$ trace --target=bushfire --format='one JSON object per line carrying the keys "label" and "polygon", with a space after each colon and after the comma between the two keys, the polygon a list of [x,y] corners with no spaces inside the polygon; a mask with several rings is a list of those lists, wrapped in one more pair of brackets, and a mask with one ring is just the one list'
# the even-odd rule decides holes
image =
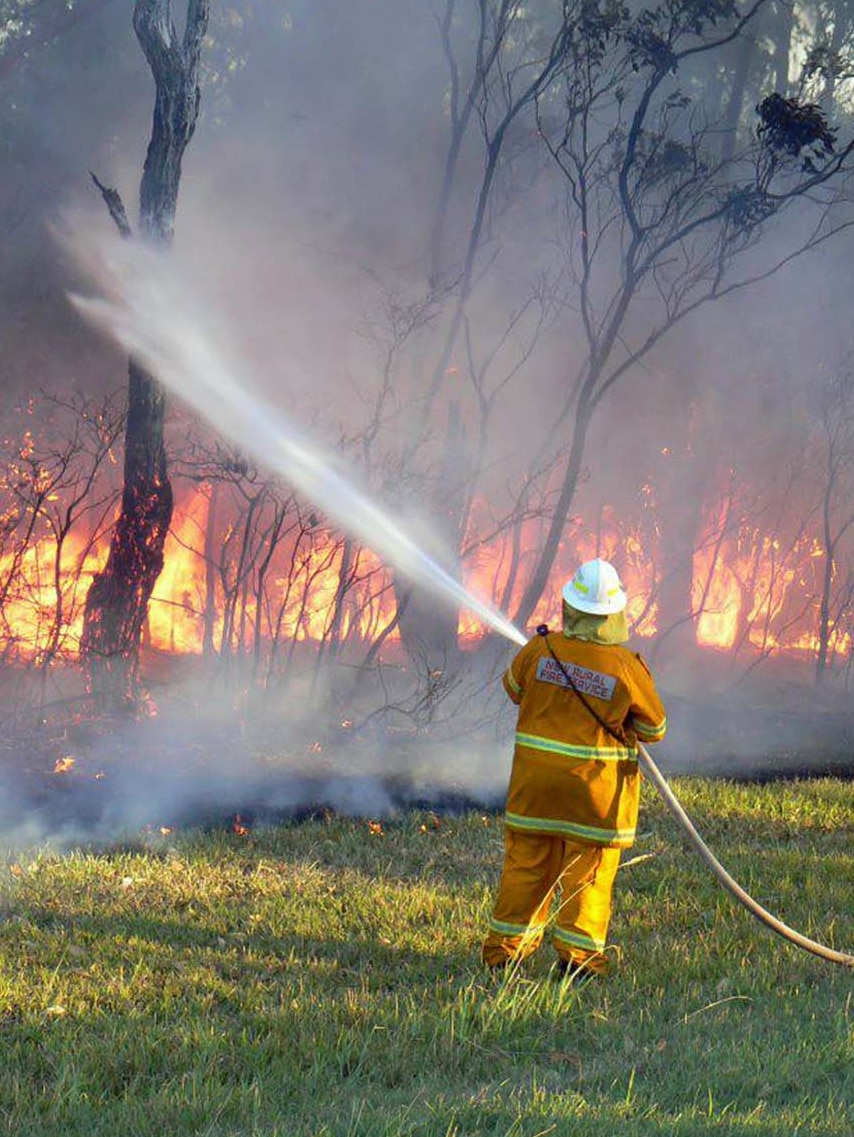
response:
{"label": "bushfire", "polygon": [[[143,639],[147,645],[164,653],[253,655],[281,663],[300,644],[397,642],[396,599],[390,574],[369,549],[358,547],[291,503],[288,515],[271,498],[243,500],[241,513],[217,485],[204,481],[179,497],[165,551],[165,565],[153,595]],[[745,519],[734,526],[718,507],[710,510],[690,562],[693,636],[699,646],[724,652],[743,649],[758,653],[816,653],[817,645],[815,588],[825,552],[816,538],[804,534],[788,545]],[[95,532],[84,521],[65,532],[33,530],[25,546],[8,540],[0,555],[0,652],[7,661],[73,659],[78,652],[86,591],[107,556],[108,525]],[[629,612],[635,635],[645,639],[663,632],[659,600],[664,575],[654,539],[644,538],[610,508],[599,511],[595,531],[577,522],[565,539],[551,581],[532,622],[558,619],[560,587],[579,561],[598,554],[616,562],[631,598]],[[524,574],[525,549],[536,550],[542,537],[537,520],[521,522],[521,532],[504,531],[487,541],[477,541],[478,511],[474,510],[462,572],[465,587],[496,604],[506,603],[512,544],[523,550],[520,565]],[[462,645],[477,643],[486,629],[465,610],[459,614],[458,634]],[[838,620],[829,639],[830,656],[848,656],[852,642],[849,628]]]}

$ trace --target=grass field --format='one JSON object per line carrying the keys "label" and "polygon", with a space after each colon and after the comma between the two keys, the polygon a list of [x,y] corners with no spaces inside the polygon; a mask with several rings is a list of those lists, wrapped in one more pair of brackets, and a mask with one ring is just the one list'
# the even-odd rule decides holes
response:
{"label": "grass field", "polygon": [[[143,834],[118,847],[4,852],[0,873],[0,1132],[16,1136],[106,1137],[424,1135],[639,1137],[704,1134],[851,1137],[854,1131],[854,973],[797,950],[765,930],[722,892],[647,787],[639,839],[618,876],[612,938],[616,944],[613,974],[582,989],[550,980],[551,949],[546,946],[520,971],[496,983],[481,972],[477,955],[501,861],[501,819],[474,813],[453,819],[413,812],[376,822],[331,818],[247,832]],[[831,780],[751,786],[688,779],[674,786],[708,842],[747,891],[797,929],[847,951],[854,949],[854,783]]]}

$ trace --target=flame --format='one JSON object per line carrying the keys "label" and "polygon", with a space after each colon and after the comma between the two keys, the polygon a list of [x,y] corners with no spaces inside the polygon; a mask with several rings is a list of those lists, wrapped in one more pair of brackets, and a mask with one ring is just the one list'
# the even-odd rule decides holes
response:
{"label": "flame", "polygon": [[[350,546],[311,515],[297,534],[278,545],[260,577],[267,547],[259,544],[255,561],[240,579],[236,570],[242,523],[236,504],[220,500],[215,507],[212,485],[202,484],[178,499],[165,551],[165,564],[151,600],[144,641],[147,646],[173,654],[249,653],[275,641],[282,652],[294,644],[327,642],[333,634],[340,643],[371,643],[389,626],[388,645],[399,643],[392,576],[371,550]],[[825,551],[815,536],[805,535],[789,544],[745,519],[735,526],[729,523],[726,493],[721,491],[694,552],[692,595],[697,645],[720,651],[816,653],[816,597],[819,593]],[[105,565],[108,549],[107,533],[89,533],[79,524],[60,543],[50,530],[18,549],[9,536],[0,548],[0,590],[0,652],[6,660],[22,659],[41,664],[76,658],[81,637],[85,599],[92,578]],[[599,509],[593,526],[573,517],[561,542],[555,567],[530,624],[560,621],[562,585],[580,561],[600,555],[618,564],[629,598],[628,615],[633,634],[643,639],[658,634],[660,614],[656,598],[658,541],[654,484],[646,481],[638,491],[638,516],[631,522],[609,506]],[[502,529],[486,500],[478,500],[472,510],[460,576],[465,587],[512,614],[542,545],[546,524],[536,517],[526,520],[516,533]],[[463,647],[478,642],[487,630],[470,612],[459,613],[458,632]],[[830,655],[846,656],[853,649],[850,631],[840,625],[831,635]],[[16,531],[9,511],[0,516],[0,536]],[[33,444],[28,434],[20,447],[23,456]]]}
{"label": "flame", "polygon": [[75,758],[71,756],[64,756],[55,760],[53,771],[54,774],[63,774],[68,773],[74,768],[75,762]]}
{"label": "flame", "polygon": [[147,636],[154,647],[171,653],[198,654],[202,651],[204,631],[204,596],[205,562],[202,552],[209,505],[209,488],[203,486],[177,510],[164,547],[164,566],[151,597],[147,623]]}
{"label": "flame", "polygon": [[[558,563],[530,620],[531,625],[559,621],[562,608],[562,587],[580,562],[598,557],[620,564],[622,582],[629,596],[627,614],[634,633],[643,638],[656,634],[656,603],[649,601],[650,583],[655,574],[650,552],[644,552],[644,544],[637,532],[623,528],[611,509],[602,512],[597,533],[584,530],[576,518],[573,528],[561,542]],[[525,577],[507,594],[511,569],[509,548],[506,541],[479,546],[465,567],[463,575],[466,587],[495,601],[511,612],[520,599]],[[538,523],[530,523],[523,528],[519,546],[528,551],[524,558],[526,568],[543,542]],[[459,635],[463,641],[480,640],[487,629],[468,613],[460,614]],[[473,530],[485,525],[475,512]]]}
{"label": "flame", "polygon": [[[211,640],[220,651],[226,634],[222,580],[217,578],[217,569],[209,565],[203,551],[210,507],[210,488],[202,486],[176,513],[164,551],[164,568],[152,597],[148,625],[149,643],[163,651],[199,654],[203,649],[205,634],[205,599],[209,574],[213,572],[217,606],[211,629]],[[266,611],[260,614],[260,631],[263,638],[273,630],[270,613],[282,610],[281,619],[276,622],[275,632],[281,642],[321,642],[330,635],[330,618],[341,589],[343,542],[329,534],[318,534],[312,541],[309,552],[296,556],[296,565],[267,576]],[[343,641],[352,636],[370,642],[394,615],[390,574],[370,550],[360,549],[349,571],[355,582],[346,592],[338,634]],[[241,599],[238,620],[232,623],[229,635],[243,641],[234,645],[241,651],[253,646],[259,624],[258,599],[250,595]],[[387,638],[394,643],[400,635],[394,630]]]}
{"label": "flame", "polygon": [[[0,582],[9,580],[11,588],[4,599],[0,629],[0,644],[17,648],[20,654],[41,664],[51,652],[51,658],[77,655],[82,629],[85,597],[94,575],[106,562],[107,548],[94,545],[85,534],[71,531],[60,545],[53,535],[45,536],[22,551],[15,550],[0,555]],[[59,610],[62,614],[62,624],[57,628],[55,616]]]}
{"label": "flame", "polygon": [[[779,538],[762,532],[744,520],[734,533],[726,534],[723,529],[723,517],[719,516],[710,522],[694,556],[692,602],[697,613],[696,638],[700,646],[723,651],[746,647],[766,654],[779,652],[816,654],[819,639],[809,625],[810,605],[802,603],[792,611],[793,597],[816,596],[820,588],[815,563],[824,561],[824,550],[814,538],[803,536],[786,548]],[[848,655],[851,645],[851,633],[839,627],[830,638],[832,654]]]}

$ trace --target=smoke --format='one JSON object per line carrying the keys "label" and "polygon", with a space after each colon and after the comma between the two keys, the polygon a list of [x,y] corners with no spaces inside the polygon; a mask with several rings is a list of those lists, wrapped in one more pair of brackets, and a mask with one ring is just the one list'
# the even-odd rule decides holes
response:
{"label": "smoke", "polygon": [[431,711],[430,731],[420,726],[399,671],[388,680],[397,683],[398,715],[378,716],[358,712],[377,698],[347,700],[355,719],[338,720],[321,675],[292,680],[276,699],[226,693],[219,700],[211,695],[211,682],[199,677],[159,689],[157,715],[138,722],[92,721],[64,727],[59,738],[32,742],[26,747],[9,737],[8,759],[0,768],[0,818],[6,847],[142,840],[156,842],[187,827],[210,826],[243,830],[328,813],[381,821],[412,808],[448,812],[476,808],[493,810],[501,806],[509,772],[511,712],[492,684],[470,678]]}
{"label": "smoke", "polygon": [[[393,463],[430,379],[448,312],[423,300],[454,280],[430,282],[427,254],[449,144],[449,75],[431,5],[388,0],[319,0],[311,5],[230,5],[214,15],[198,129],[185,158],[174,246],[168,264],[132,245],[118,246],[87,170],[121,190],[131,218],[150,124],[152,84],[123,6],[108,4],[109,20],[40,57],[15,90],[15,138],[29,139],[5,181],[27,208],[5,247],[1,277],[5,395],[75,385],[99,392],[125,383],[124,350],[137,351],[187,398],[186,372],[223,382],[194,405],[265,463],[277,452],[292,475],[303,469],[302,490],[345,526],[353,522],[351,480],[378,492],[400,474],[393,511],[404,537],[366,506],[357,530],[368,544],[435,586],[454,553],[419,508],[451,421],[463,422],[481,497],[500,519],[537,461],[549,466],[549,432],[583,354],[583,336],[572,308],[560,302],[562,205],[523,129],[513,141],[530,175],[525,194],[514,196],[510,177],[499,181],[490,236],[465,332],[448,364],[430,435],[416,465],[402,470]],[[755,289],[701,310],[606,398],[593,428],[566,554],[571,559],[577,534],[604,532],[609,516],[641,517],[638,541],[685,535],[736,470],[754,526],[803,514],[803,500],[779,493],[800,458],[801,428],[822,373],[832,372],[848,346],[849,237],[842,237]],[[280,716],[294,743],[274,771],[252,757],[252,741],[218,718],[221,739],[176,711],[155,726],[87,746],[77,778],[86,793],[110,785],[99,825],[153,824],[182,801],[215,811],[242,797],[266,800],[282,788],[281,807],[306,808],[318,794],[367,815],[393,807],[400,794],[438,792],[492,795],[507,772],[510,722],[505,709],[499,742],[453,739],[437,757],[375,737],[367,745],[336,734],[341,759],[306,784],[301,766],[328,761],[331,746],[318,758],[300,715]],[[653,660],[670,703],[671,736],[662,749],[662,768],[739,771],[784,761],[786,746],[772,701],[793,694],[789,674],[772,673],[763,690],[762,730],[746,729],[742,697],[762,681],[678,656],[672,666]],[[484,157],[476,131],[461,152],[457,194],[448,206],[445,262],[458,269]],[[121,352],[71,311],[64,297],[85,292],[93,278],[99,293],[87,307],[122,343]],[[334,448],[344,438],[353,452],[371,427],[377,427],[373,469],[346,470]],[[60,217],[74,235],[75,256],[61,261],[47,235]],[[492,396],[487,444],[476,451],[479,398]],[[791,245],[783,228],[762,244],[768,261]],[[499,360],[477,391],[470,378],[491,358]],[[202,688],[188,701],[210,713],[213,700]],[[191,778],[179,772],[188,755],[204,753]],[[22,800],[10,783],[8,816]],[[381,402],[388,363],[392,389]],[[429,551],[423,561],[404,540]],[[225,402],[226,383],[241,396]],[[110,753],[125,755],[128,774]]]}

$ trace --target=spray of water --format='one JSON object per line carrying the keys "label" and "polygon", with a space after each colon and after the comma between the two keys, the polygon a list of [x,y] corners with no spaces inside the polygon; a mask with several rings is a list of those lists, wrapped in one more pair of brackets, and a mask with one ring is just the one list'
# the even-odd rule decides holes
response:
{"label": "spray of water", "polygon": [[263,466],[281,476],[342,529],[358,539],[413,583],[473,613],[485,624],[515,644],[524,645],[525,635],[493,606],[464,587],[449,571],[425,552],[396,520],[360,489],[339,458],[325,453],[259,392],[206,325],[204,313],[195,311],[173,268],[162,255],[129,242],[73,247],[92,278],[98,296],[70,296],[78,311],[144,364],[172,393]]}

